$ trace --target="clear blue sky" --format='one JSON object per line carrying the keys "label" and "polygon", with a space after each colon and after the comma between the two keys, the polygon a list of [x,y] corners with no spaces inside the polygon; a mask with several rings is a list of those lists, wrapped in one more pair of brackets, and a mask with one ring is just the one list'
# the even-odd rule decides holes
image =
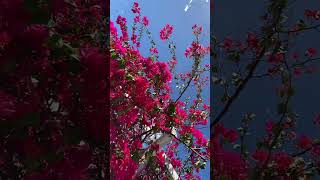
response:
{"label": "clear blue sky", "polygon": [[[191,6],[186,13],[184,10],[190,0],[137,0],[142,10],[142,14],[148,17],[150,21],[149,29],[153,35],[153,39],[156,41],[161,61],[166,61],[170,59],[170,54],[168,51],[168,44],[160,40],[159,35],[159,31],[168,23],[174,26],[173,40],[177,46],[177,58],[178,62],[177,69],[178,72],[188,72],[191,68],[191,61],[185,58],[184,53],[185,49],[190,45],[193,39],[192,31],[191,27],[195,24],[203,25],[204,31],[202,42],[207,45],[210,43],[209,35],[210,31],[210,4],[204,0],[193,0]],[[131,0],[111,0],[110,12],[111,20],[115,21],[116,17],[119,15],[127,17],[129,23],[133,22],[132,21],[131,5],[136,1]],[[203,96],[205,101],[209,103],[210,86],[204,87]],[[205,170],[200,173],[201,179],[210,179],[209,165]],[[209,139],[210,135],[209,125],[202,130],[206,137]],[[185,96],[196,95],[192,91],[188,91]],[[204,63],[209,64],[209,55],[204,59]]]}

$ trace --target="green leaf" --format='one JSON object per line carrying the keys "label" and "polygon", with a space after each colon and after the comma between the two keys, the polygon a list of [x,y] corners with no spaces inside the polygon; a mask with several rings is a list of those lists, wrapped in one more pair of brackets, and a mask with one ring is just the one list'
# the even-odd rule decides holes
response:
{"label": "green leaf", "polygon": [[175,110],[176,112],[175,105],[173,102],[171,102],[168,107],[168,112],[169,116],[175,116]]}
{"label": "green leaf", "polygon": [[38,113],[30,113],[26,115],[21,122],[22,126],[26,127],[27,126],[35,126],[40,124],[40,114]]}
{"label": "green leaf", "polygon": [[25,164],[24,162],[27,171],[30,172],[37,170],[41,167],[41,162],[37,159],[30,157],[29,157],[25,160]]}
{"label": "green leaf", "polygon": [[122,58],[120,58],[119,63],[120,68],[124,69],[125,67],[125,60]]}
{"label": "green leaf", "polygon": [[303,20],[299,20],[297,25],[298,25],[299,28],[302,29],[306,28],[308,26],[306,24]]}
{"label": "green leaf", "polygon": [[64,143],[69,144],[79,144],[82,139],[81,132],[81,130],[77,128],[71,127],[67,127],[64,132],[64,138],[63,136]]}
{"label": "green leaf", "polygon": [[218,84],[220,80],[218,77],[213,76],[212,78],[212,82],[215,84]]}
{"label": "green leaf", "polygon": [[137,162],[141,159],[142,155],[141,157],[142,153],[137,150],[136,150],[134,151],[133,151],[132,155],[132,159]]}
{"label": "green leaf", "polygon": [[36,11],[37,9],[37,4],[35,0],[24,0],[24,8],[27,10],[33,12],[31,11]]}
{"label": "green leaf", "polygon": [[69,68],[70,72],[75,73],[77,73],[81,71],[82,67],[80,62],[78,61],[73,60],[69,60],[68,63]]}
{"label": "green leaf", "polygon": [[216,52],[212,51],[211,50],[210,55],[213,59],[217,59],[218,55]]}
{"label": "green leaf", "polygon": [[62,41],[62,37],[56,34],[55,34],[51,36],[50,36],[47,43],[50,48],[56,48],[59,41]]}
{"label": "green leaf", "polygon": [[202,169],[205,169],[206,166],[206,162],[205,162],[198,160],[200,161],[198,161],[195,163],[195,167]]}
{"label": "green leaf", "polygon": [[229,54],[228,57],[231,61],[238,62],[239,62],[240,58],[240,54],[237,52],[233,52]]}
{"label": "green leaf", "polygon": [[224,94],[221,98],[221,102],[226,103],[224,102],[228,101],[229,97],[228,94]]}
{"label": "green leaf", "polygon": [[111,58],[114,59],[118,59],[119,56],[118,55],[116,52],[111,52]]}
{"label": "green leaf", "polygon": [[134,80],[134,76],[130,74],[127,73],[126,76],[127,79],[133,81]]}
{"label": "green leaf", "polygon": [[238,144],[234,144],[233,147],[233,149],[239,149],[241,146]]}
{"label": "green leaf", "polygon": [[213,73],[217,73],[218,71],[218,67],[216,65],[212,65],[214,66],[211,66],[211,70]]}

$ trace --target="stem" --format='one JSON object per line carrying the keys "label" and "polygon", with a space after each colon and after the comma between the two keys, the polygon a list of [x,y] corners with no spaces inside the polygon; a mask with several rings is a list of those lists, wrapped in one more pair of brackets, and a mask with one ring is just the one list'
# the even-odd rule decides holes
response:
{"label": "stem", "polygon": [[308,152],[314,148],[316,146],[320,145],[320,142],[319,142],[312,144],[312,146],[304,150],[297,153],[290,155],[293,157],[301,156],[302,155]]}
{"label": "stem", "polygon": [[[281,116],[280,120],[278,121],[276,126],[280,126],[279,130],[276,132],[275,136],[272,141],[269,147],[268,148],[268,153],[267,160],[265,161],[259,174],[262,174],[266,168],[271,158],[271,153],[273,148],[277,143],[283,129],[283,125],[282,127],[281,124],[285,117],[288,112],[288,107],[291,96],[292,95],[288,95],[286,96],[285,105],[285,109]],[[292,87],[292,76],[289,67],[285,61],[285,63],[286,67],[289,73],[289,89],[293,88]]]}
{"label": "stem", "polygon": [[[229,110],[234,101],[236,100],[241,92],[246,86],[248,82],[252,77],[261,59],[264,55],[265,51],[269,48],[267,45],[264,45],[263,48],[260,53],[257,57],[244,80],[238,87],[233,95],[228,101],[226,105],[225,105],[223,109],[214,120],[212,124],[211,123],[210,128],[213,128],[223,117]],[[282,5],[273,4],[271,5],[273,8],[277,8],[277,10],[275,13],[273,19],[273,23],[272,21],[271,26],[276,28],[279,24],[280,23],[281,15],[285,7],[286,6]],[[274,35],[276,31],[271,31],[267,36],[265,39],[265,40],[269,40]],[[278,41],[278,43],[274,49],[272,55],[273,55],[278,48],[279,48],[281,44]],[[277,3],[276,1],[273,3]]]}
{"label": "stem", "polygon": [[206,162],[209,157],[205,156],[207,157],[204,157],[198,152],[193,148],[188,145],[183,141],[177,137],[173,134],[169,132],[164,132],[172,136],[177,140],[182,143],[190,150],[193,152],[202,159]]}
{"label": "stem", "polygon": [[294,33],[302,31],[316,29],[320,27],[320,24],[319,24],[317,25],[316,25],[304,28],[295,30],[283,31],[278,31],[276,32],[283,33]]}
{"label": "stem", "polygon": [[209,128],[213,128],[223,117],[229,110],[234,101],[237,99],[240,94],[240,93],[246,86],[249,80],[252,78],[253,74],[257,67],[260,61],[260,60],[264,54],[266,49],[264,48],[260,53],[256,59],[253,63],[252,67],[249,72],[248,74],[243,81],[236,90],[234,94],[230,97],[223,109],[214,120],[212,124],[210,125],[211,127]]}

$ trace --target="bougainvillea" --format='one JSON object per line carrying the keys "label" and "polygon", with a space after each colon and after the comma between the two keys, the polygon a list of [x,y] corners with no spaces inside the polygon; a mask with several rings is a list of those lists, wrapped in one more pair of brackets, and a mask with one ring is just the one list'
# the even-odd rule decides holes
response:
{"label": "bougainvillea", "polygon": [[[293,105],[292,100],[297,93],[298,79],[307,74],[317,73],[318,50],[314,47],[295,47],[292,42],[297,42],[300,34],[306,34],[312,31],[319,31],[319,10],[313,9],[306,9],[303,17],[293,24],[287,20],[294,18],[286,14],[296,3],[284,0],[268,0],[266,13],[261,17],[262,25],[254,31],[248,32],[243,40],[237,40],[229,36],[220,41],[215,37],[213,43],[213,50],[214,64],[211,64],[212,70],[214,89],[217,93],[213,106],[219,110],[213,116],[211,126],[211,171],[214,179],[238,180],[242,179],[265,180],[274,179],[289,180],[319,178],[320,167],[319,154],[319,137],[310,136],[308,131],[297,131],[298,122],[308,123],[313,121],[314,125],[319,126],[319,115],[315,116],[315,119],[310,121],[299,115]],[[224,121],[228,119],[227,115],[238,100],[242,93],[248,89],[248,85],[254,80],[264,82],[264,78],[270,78],[277,85],[275,92],[277,103],[274,113],[270,113],[269,119],[262,119],[252,112],[244,112],[243,118],[238,119],[232,114],[232,123],[241,126],[236,130],[231,130],[225,126]],[[269,97],[249,97],[254,99],[254,102],[263,101]],[[256,87],[255,91],[261,91],[270,84],[265,84],[260,87]],[[251,123],[259,120],[258,124]],[[268,91],[270,97],[273,97]]]}
{"label": "bougainvillea", "polygon": [[107,33],[106,24],[107,20],[106,11],[107,6],[106,1],[96,0],[89,1],[81,0],[70,1],[56,0],[45,1],[39,0],[32,1],[28,0],[9,0],[0,2],[0,123],[0,179],[28,179],[32,180],[39,179],[105,179],[107,172],[107,155],[106,142],[108,138],[107,129],[107,104],[109,97],[107,90],[107,77],[108,71],[107,62]]}
{"label": "bougainvillea", "polygon": [[[188,105],[186,101],[182,102],[182,97],[188,87],[192,84],[201,89],[205,83],[200,74],[209,69],[202,66],[201,59],[209,52],[208,48],[200,44],[197,37],[192,44],[192,48],[188,48],[188,57],[194,60],[192,68],[188,76],[183,77],[173,73],[175,65],[181,61],[176,59],[174,45],[170,40],[174,33],[174,27],[168,23],[160,32],[161,40],[168,42],[173,61],[163,62],[159,60],[157,47],[151,38],[150,56],[143,56],[139,49],[143,32],[150,34],[148,28],[149,20],[141,15],[141,10],[138,4],[134,3],[132,10],[134,17],[134,23],[130,32],[125,18],[118,15],[117,22],[110,22],[110,51],[111,55],[110,80],[111,86],[110,90],[111,104],[110,139],[111,156],[110,167],[111,179],[141,178],[146,179],[170,179],[169,163],[173,166],[182,179],[192,179],[196,177],[196,172],[204,168],[208,157],[209,143],[197,126],[207,124],[208,113],[209,107],[203,103],[200,90],[193,102]],[[172,81],[182,84],[180,90],[171,88]],[[196,37],[201,35],[201,27],[195,26],[194,33]],[[183,156],[179,155],[178,145],[185,148]],[[177,99],[171,95],[175,90],[180,91]],[[154,139],[160,133],[160,139]],[[131,39],[127,36],[132,33]]]}

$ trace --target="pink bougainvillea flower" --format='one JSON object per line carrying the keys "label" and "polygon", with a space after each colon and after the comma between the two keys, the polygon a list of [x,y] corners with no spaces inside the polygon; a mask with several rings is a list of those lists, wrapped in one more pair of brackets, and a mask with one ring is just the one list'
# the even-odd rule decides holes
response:
{"label": "pink bougainvillea flower", "polygon": [[173,167],[178,168],[182,167],[182,164],[180,160],[173,158],[171,160],[171,165],[172,163]]}
{"label": "pink bougainvillea flower", "polygon": [[306,56],[310,58],[314,57],[317,53],[317,50],[314,48],[308,48],[306,52],[305,53]]}
{"label": "pink bougainvillea flower", "polygon": [[297,136],[295,132],[294,131],[290,131],[292,132],[289,132],[288,136],[290,140],[295,140]]}
{"label": "pink bougainvillea flower", "polygon": [[315,13],[315,11],[313,10],[307,9],[304,11],[304,15],[309,18],[314,17]]}
{"label": "pink bougainvillea flower", "polygon": [[173,32],[173,26],[169,24],[165,24],[167,25],[162,29],[161,28],[160,35],[161,40],[168,40]]}
{"label": "pink bougainvillea flower", "polygon": [[165,166],[165,162],[164,151],[160,151],[156,153],[156,156],[158,160],[160,167],[164,167]]}
{"label": "pink bougainvillea flower", "polygon": [[116,22],[117,24],[122,25],[120,26],[126,25],[127,21],[125,17],[119,16],[118,15]]}
{"label": "pink bougainvillea flower", "polygon": [[258,163],[262,164],[266,161],[268,156],[268,152],[260,150],[256,150],[252,155],[252,158],[258,162]]}
{"label": "pink bougainvillea flower", "polygon": [[192,28],[193,30],[193,34],[196,35],[200,35],[201,34],[203,30],[202,26],[198,26],[196,23]]}
{"label": "pink bougainvillea flower", "polygon": [[150,53],[153,54],[158,54],[159,53],[157,49],[158,48],[153,48],[155,47],[151,48],[150,49]]}
{"label": "pink bougainvillea flower", "polygon": [[226,38],[225,38],[221,46],[221,48],[228,50],[232,48],[233,44],[233,40],[229,37],[228,37]]}
{"label": "pink bougainvillea flower", "polygon": [[317,157],[319,157],[320,155],[320,145],[317,145],[313,147],[311,154]]}
{"label": "pink bougainvillea flower", "polygon": [[269,54],[268,56],[268,60],[271,64],[272,63],[276,64],[281,62],[284,61],[285,56],[284,53],[276,53],[275,55]]}
{"label": "pink bougainvillea flower", "polygon": [[133,34],[131,38],[132,43],[135,44],[137,43],[137,35]]}
{"label": "pink bougainvillea flower", "polygon": [[305,135],[303,135],[299,138],[298,147],[302,149],[306,149],[310,147],[312,144],[312,139]]}
{"label": "pink bougainvillea flower", "polygon": [[117,30],[114,25],[114,22],[111,21],[110,24],[110,34],[115,37],[119,36],[118,35],[117,32]]}
{"label": "pink bougainvillea flower", "polygon": [[145,16],[144,16],[142,21],[144,26],[148,26],[149,25],[149,21],[147,17]]}
{"label": "pink bougainvillea flower", "polygon": [[320,125],[320,114],[319,114],[315,116],[314,121],[313,119],[314,124],[319,125]]}
{"label": "pink bougainvillea flower", "polygon": [[274,124],[273,124],[272,120],[268,120],[266,123],[265,128],[268,133],[272,133],[273,128]]}
{"label": "pink bougainvillea flower", "polygon": [[185,52],[185,56],[188,58],[195,57],[195,56],[199,57],[203,57],[205,54],[209,53],[210,49],[209,48],[204,46],[199,43],[195,42],[193,42],[191,46],[192,47],[188,47]]}
{"label": "pink bougainvillea flower", "polygon": [[39,24],[33,24],[29,26],[28,26],[24,32],[23,40],[32,48],[38,50],[42,48],[43,47],[42,43],[48,38],[49,34],[48,28],[46,26]]}
{"label": "pink bougainvillea flower", "polygon": [[316,19],[314,20],[319,20],[320,18],[320,10],[316,10],[306,9],[304,13],[304,14],[307,18]]}
{"label": "pink bougainvillea flower", "polygon": [[197,130],[199,129],[192,128],[192,133],[197,140],[196,143],[203,146],[204,145],[208,142],[207,141],[204,137],[201,131]]}
{"label": "pink bougainvillea flower", "polygon": [[286,173],[288,170],[290,166],[293,162],[293,157],[292,157],[288,154],[284,152],[280,152],[273,154],[272,160],[273,159],[275,162],[275,166],[276,166],[275,170],[276,170],[280,173]]}
{"label": "pink bougainvillea flower", "polygon": [[4,92],[5,91],[0,90],[0,118],[9,118],[13,116],[16,111],[17,105],[16,98]]}
{"label": "pink bougainvillea flower", "polygon": [[140,8],[138,3],[136,2],[134,2],[132,9],[131,9],[133,13],[138,14],[140,14]]}
{"label": "pink bougainvillea flower", "polygon": [[224,131],[223,134],[224,138],[228,140],[230,143],[234,143],[239,137],[239,135],[237,131],[233,129],[228,129]]}
{"label": "pink bougainvillea flower", "polygon": [[299,56],[300,55],[296,52],[292,54],[292,58],[295,60],[298,60]]}
{"label": "pink bougainvillea flower", "polygon": [[241,157],[240,153],[224,151],[220,151],[218,152],[214,152],[213,158],[214,164],[213,163],[214,173],[215,171],[213,179],[214,178],[215,179],[219,177],[223,177],[227,176],[231,179],[242,180],[247,180],[248,178],[248,165]]}
{"label": "pink bougainvillea flower", "polygon": [[0,48],[4,48],[11,40],[11,39],[8,34],[7,32],[0,32]]}
{"label": "pink bougainvillea flower", "polygon": [[210,108],[211,107],[206,104],[204,104],[203,107],[205,110],[209,110]]}
{"label": "pink bougainvillea flower", "polygon": [[248,33],[247,34],[247,43],[249,47],[250,48],[254,49],[258,49],[259,47],[259,42],[255,34],[251,32],[250,32]]}
{"label": "pink bougainvillea flower", "polygon": [[297,67],[296,66],[293,70],[294,75],[296,76],[300,76],[302,73],[301,68]]}
{"label": "pink bougainvillea flower", "polygon": [[134,19],[135,24],[136,23],[140,22],[140,16],[135,16]]}

